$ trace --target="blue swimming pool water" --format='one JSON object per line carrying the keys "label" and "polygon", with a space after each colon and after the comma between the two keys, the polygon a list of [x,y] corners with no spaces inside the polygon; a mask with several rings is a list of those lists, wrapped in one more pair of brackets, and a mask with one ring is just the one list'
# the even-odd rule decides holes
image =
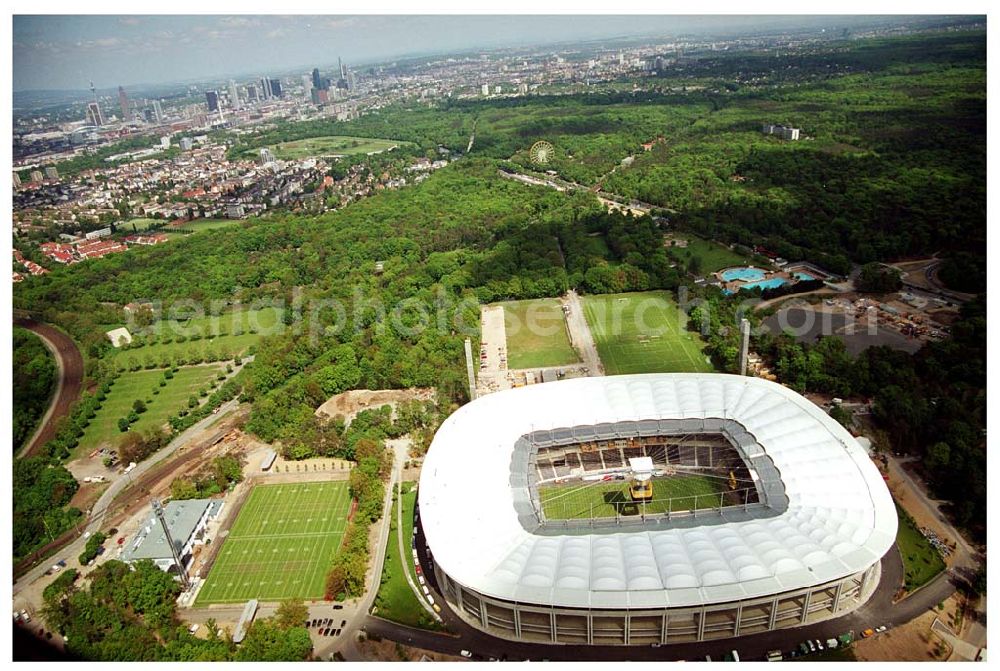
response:
{"label": "blue swimming pool water", "polygon": [[765,276],[765,271],[757,268],[741,267],[743,268],[731,268],[726,270],[721,273],[721,277],[725,282],[738,280],[743,281],[756,281],[763,280]]}
{"label": "blue swimming pool water", "polygon": [[812,275],[805,272],[798,271],[793,274],[798,280],[803,281],[815,280],[816,278]]}
{"label": "blue swimming pool water", "polygon": [[778,277],[762,280],[745,284],[741,288],[741,290],[749,290],[759,286],[763,290],[779,287],[787,283],[786,279]]}

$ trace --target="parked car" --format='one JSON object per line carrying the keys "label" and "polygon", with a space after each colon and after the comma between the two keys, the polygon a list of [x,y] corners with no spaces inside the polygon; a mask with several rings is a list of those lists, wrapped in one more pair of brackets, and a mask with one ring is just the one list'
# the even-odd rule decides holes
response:
{"label": "parked car", "polygon": [[824,645],[822,641],[818,639],[814,641],[816,646],[819,651],[823,651],[824,649]]}
{"label": "parked car", "polygon": [[874,635],[875,631],[871,628],[864,629],[861,633],[862,638],[868,638]]}
{"label": "parked car", "polygon": [[826,640],[826,647],[831,650],[837,648],[839,644],[836,638],[831,638]]}
{"label": "parked car", "polygon": [[882,633],[886,631],[887,630],[887,626],[885,625],[881,625],[875,629],[875,633]]}
{"label": "parked car", "polygon": [[333,607],[334,610],[341,610],[343,607],[343,605],[341,604],[334,604]]}
{"label": "parked car", "polygon": [[460,653],[461,656],[466,658],[470,658],[472,657],[472,653],[470,651],[466,650],[461,650]]}
{"label": "parked car", "polygon": [[810,640],[807,643],[809,650],[810,653],[813,653],[817,651],[814,641]]}

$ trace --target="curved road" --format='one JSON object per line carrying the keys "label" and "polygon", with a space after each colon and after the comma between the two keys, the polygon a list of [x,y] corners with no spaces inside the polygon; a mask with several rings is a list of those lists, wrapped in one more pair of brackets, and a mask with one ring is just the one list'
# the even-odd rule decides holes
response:
{"label": "curved road", "polygon": [[84,366],[81,354],[73,340],[64,333],[49,325],[29,318],[14,318],[14,325],[27,329],[38,335],[55,357],[59,373],[56,390],[52,400],[35,433],[17,456],[24,457],[36,455],[47,442],[55,437],[58,420],[67,415],[82,389]]}

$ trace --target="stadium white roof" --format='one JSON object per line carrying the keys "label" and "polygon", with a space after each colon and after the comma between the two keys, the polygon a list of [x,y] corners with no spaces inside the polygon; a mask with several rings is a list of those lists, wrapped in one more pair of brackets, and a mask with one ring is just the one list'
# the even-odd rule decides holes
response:
{"label": "stadium white roof", "polygon": [[[584,378],[524,387],[487,395],[459,409],[438,429],[422,469],[419,494],[421,522],[435,560],[450,577],[473,590],[501,600],[579,608],[663,608],[727,602],[800,589],[845,577],[868,568],[882,557],[894,541],[897,525],[895,507],[879,472],[856,440],[840,425],[807,399],[780,385],[757,378],[715,374],[652,374]],[[780,474],[789,505],[767,517],[725,521],[714,515],[686,525],[537,533],[526,528],[515,507],[516,487],[512,486],[512,459],[518,439],[532,432],[610,423],[715,418],[734,421],[746,428]]]}

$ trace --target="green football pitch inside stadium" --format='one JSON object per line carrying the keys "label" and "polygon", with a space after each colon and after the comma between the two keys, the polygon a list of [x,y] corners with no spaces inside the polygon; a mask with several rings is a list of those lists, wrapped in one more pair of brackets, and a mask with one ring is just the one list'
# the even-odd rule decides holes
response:
{"label": "green football pitch inside stadium", "polygon": [[256,487],[240,511],[197,598],[196,605],[201,606],[216,603],[237,603],[253,599],[276,601],[289,598],[318,599],[324,596],[326,575],[339,548],[346,528],[350,505],[348,482],[310,482],[293,484],[267,485]]}
{"label": "green football pitch inside stadium", "polygon": [[[573,483],[541,486],[539,492],[543,513],[547,519],[582,519],[615,517],[616,513],[625,516],[636,515],[643,512],[643,506],[631,500],[628,481],[619,480],[587,482],[577,480]],[[701,475],[687,473],[653,479],[653,499],[645,504],[645,514],[659,514],[716,508],[720,507],[720,494],[729,490],[728,478],[723,475]],[[742,501],[743,491],[734,494]],[[726,500],[725,506],[738,502]]]}
{"label": "green football pitch inside stadium", "polygon": [[703,344],[699,335],[686,329],[686,317],[666,291],[584,296],[583,301],[585,315],[606,373],[610,375],[667,372],[713,372],[713,367],[702,350]]}

